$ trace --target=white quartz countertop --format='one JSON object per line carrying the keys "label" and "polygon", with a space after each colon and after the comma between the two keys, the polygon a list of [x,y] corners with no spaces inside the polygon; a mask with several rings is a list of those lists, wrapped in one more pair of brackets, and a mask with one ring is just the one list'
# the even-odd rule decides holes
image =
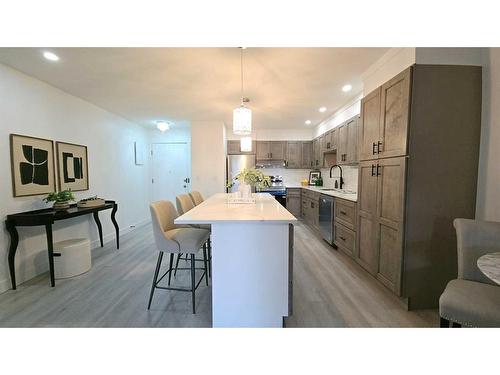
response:
{"label": "white quartz countertop", "polygon": [[320,193],[326,195],[355,202],[357,202],[357,193],[345,193],[333,190],[322,190],[325,189],[329,189],[329,188],[325,186],[321,187],[309,186],[303,186],[299,184],[285,184],[287,189],[288,188],[298,188],[305,189]]}
{"label": "white quartz countertop", "polygon": [[250,223],[254,222],[285,223],[291,223],[298,220],[272,196],[266,193],[261,193],[255,194],[256,204],[227,204],[227,198],[228,194],[220,193],[212,196],[197,206],[175,219],[174,224],[207,224],[227,222],[246,222]]}

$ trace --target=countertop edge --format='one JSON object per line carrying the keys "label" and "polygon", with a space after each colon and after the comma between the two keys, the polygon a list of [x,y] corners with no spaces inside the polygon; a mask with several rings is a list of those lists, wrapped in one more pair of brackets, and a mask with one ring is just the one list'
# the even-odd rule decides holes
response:
{"label": "countertop edge", "polygon": [[315,187],[309,186],[288,185],[284,184],[287,189],[305,189],[329,196],[350,201],[355,202],[357,203],[358,199],[357,194],[356,195],[352,197],[346,194],[339,193],[334,191],[323,191]]}

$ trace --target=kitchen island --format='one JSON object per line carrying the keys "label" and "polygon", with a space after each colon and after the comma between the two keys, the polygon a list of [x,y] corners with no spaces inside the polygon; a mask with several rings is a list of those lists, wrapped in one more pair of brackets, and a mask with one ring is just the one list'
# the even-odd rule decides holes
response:
{"label": "kitchen island", "polygon": [[255,194],[256,204],[227,204],[228,194],[221,193],[214,195],[175,220],[175,224],[210,224],[212,236],[212,327],[283,327],[283,317],[290,315],[292,296],[293,224],[297,219],[274,199],[270,194]]}

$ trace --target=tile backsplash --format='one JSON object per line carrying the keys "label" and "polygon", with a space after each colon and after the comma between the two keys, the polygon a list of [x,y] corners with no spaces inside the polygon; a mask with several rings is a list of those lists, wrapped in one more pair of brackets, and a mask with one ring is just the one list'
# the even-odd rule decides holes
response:
{"label": "tile backsplash", "polygon": [[[358,191],[358,166],[346,166],[348,165],[342,167],[344,184],[343,188],[347,190]],[[339,168],[335,168],[332,172],[332,178],[329,177],[330,168],[323,168],[321,169],[323,180],[323,185],[327,187],[333,187],[336,179],[338,181],[340,174]]]}
{"label": "tile backsplash", "polygon": [[[297,169],[275,168],[260,169],[265,175],[282,175],[285,183],[294,184],[300,184],[301,179],[308,179],[310,170],[308,169]],[[342,166],[344,182],[344,189],[349,190],[357,191],[358,185],[358,166]],[[332,172],[332,179],[329,178],[329,168],[322,168],[321,171],[324,186],[333,188],[335,179],[338,179],[340,172],[338,168],[335,168]]]}

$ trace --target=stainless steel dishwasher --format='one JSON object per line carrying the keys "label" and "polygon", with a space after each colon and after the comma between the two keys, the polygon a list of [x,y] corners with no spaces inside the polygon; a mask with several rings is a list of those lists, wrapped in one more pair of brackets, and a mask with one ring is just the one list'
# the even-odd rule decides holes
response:
{"label": "stainless steel dishwasher", "polygon": [[334,236],[334,199],[333,197],[321,194],[319,200],[319,226],[323,239],[333,246]]}

